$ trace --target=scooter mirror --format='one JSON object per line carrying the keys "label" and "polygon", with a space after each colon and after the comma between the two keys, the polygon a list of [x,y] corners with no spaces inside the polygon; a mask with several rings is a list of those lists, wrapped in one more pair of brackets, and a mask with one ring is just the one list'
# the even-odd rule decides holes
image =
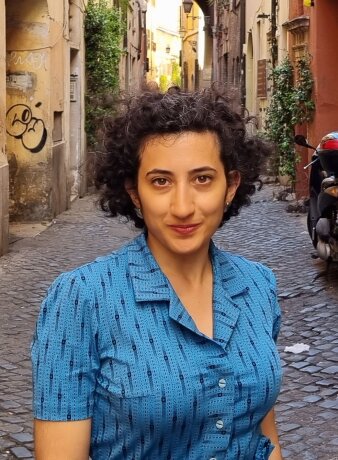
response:
{"label": "scooter mirror", "polygon": [[308,146],[306,138],[302,135],[295,135],[294,138],[294,142],[298,145],[306,147]]}
{"label": "scooter mirror", "polygon": [[306,139],[303,135],[299,135],[299,134],[294,136],[294,142],[298,145],[316,150],[317,149],[309,144],[308,143]]}

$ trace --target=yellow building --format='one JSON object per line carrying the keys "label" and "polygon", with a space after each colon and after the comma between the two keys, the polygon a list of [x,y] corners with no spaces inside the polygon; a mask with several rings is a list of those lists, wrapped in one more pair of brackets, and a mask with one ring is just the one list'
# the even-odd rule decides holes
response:
{"label": "yellow building", "polygon": [[[6,251],[8,212],[10,220],[31,221],[48,220],[66,209],[73,197],[83,194],[86,187],[84,170],[85,154],[84,109],[84,53],[83,30],[84,4],[83,0],[68,0],[64,3],[50,0],[1,0],[0,19],[3,26],[0,27],[0,95],[1,103],[0,122],[0,225],[1,237],[0,254]],[[9,207],[7,203],[6,192],[9,183]]]}
{"label": "yellow building", "polygon": [[202,72],[204,57],[204,43],[202,40],[204,37],[204,17],[202,11],[196,2],[194,2],[191,9],[190,13],[185,13],[182,7],[181,10],[181,25],[180,32],[182,40],[182,52],[181,56],[182,66],[182,77],[183,83],[182,85],[185,90],[196,90],[200,88],[200,77]]}

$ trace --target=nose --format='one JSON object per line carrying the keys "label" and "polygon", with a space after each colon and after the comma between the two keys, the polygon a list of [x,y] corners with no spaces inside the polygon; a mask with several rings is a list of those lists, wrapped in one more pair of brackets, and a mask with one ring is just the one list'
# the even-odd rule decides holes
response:
{"label": "nose", "polygon": [[194,213],[195,207],[193,194],[189,187],[185,184],[181,183],[182,184],[177,184],[172,194],[171,203],[171,211],[172,215],[180,219],[185,219],[189,217]]}

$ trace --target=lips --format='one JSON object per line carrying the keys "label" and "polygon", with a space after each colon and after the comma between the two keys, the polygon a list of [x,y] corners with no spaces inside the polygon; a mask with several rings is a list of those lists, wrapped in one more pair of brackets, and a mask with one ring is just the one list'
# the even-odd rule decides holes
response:
{"label": "lips", "polygon": [[174,231],[179,234],[184,235],[188,235],[194,232],[199,226],[199,224],[186,224],[182,225],[170,225],[169,227]]}

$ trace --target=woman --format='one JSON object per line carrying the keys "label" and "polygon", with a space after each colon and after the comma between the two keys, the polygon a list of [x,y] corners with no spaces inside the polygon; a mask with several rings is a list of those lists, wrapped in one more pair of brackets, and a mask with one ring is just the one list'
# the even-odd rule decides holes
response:
{"label": "woman", "polygon": [[101,206],[113,216],[124,216],[145,230],[127,245],[107,256],[62,275],[53,283],[42,306],[33,345],[35,438],[37,460],[86,460],[90,454],[93,460],[120,459],[218,459],[281,459],[273,408],[280,388],[281,370],[275,343],[280,325],[280,313],[276,298],[275,278],[270,270],[262,265],[217,249],[211,241],[215,231],[249,201],[260,169],[270,149],[259,139],[247,139],[243,120],[229,108],[228,101],[211,89],[189,94],[172,88],[168,93],[148,92],[131,99],[126,109],[111,122],[107,130],[107,153],[97,172],[97,184],[102,189]]}

